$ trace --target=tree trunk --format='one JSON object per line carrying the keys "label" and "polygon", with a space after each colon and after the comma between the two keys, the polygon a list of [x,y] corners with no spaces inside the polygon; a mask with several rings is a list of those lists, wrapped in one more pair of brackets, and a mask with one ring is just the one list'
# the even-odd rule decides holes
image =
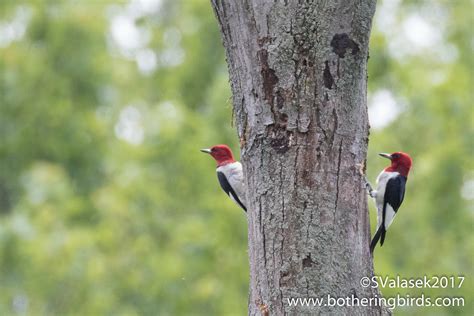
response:
{"label": "tree trunk", "polygon": [[377,289],[364,288],[359,284],[362,277],[373,275],[373,262],[369,253],[370,233],[367,195],[359,169],[365,163],[369,131],[366,102],[368,46],[371,24],[376,0],[287,1],[251,0],[211,0],[220,25],[228,62],[236,123],[240,140],[244,173],[246,178],[249,233],[250,279],[249,315],[312,314],[379,315],[388,312],[379,306],[367,307],[317,307],[289,306],[287,299],[312,297],[317,298],[367,298],[380,297]]}

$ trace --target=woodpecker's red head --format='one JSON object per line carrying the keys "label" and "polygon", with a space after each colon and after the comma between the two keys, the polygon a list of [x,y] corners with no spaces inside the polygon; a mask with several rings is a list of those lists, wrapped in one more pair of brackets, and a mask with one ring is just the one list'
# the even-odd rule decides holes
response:
{"label": "woodpecker's red head", "polygon": [[412,160],[410,156],[406,153],[402,152],[397,152],[390,154],[382,153],[378,154],[383,157],[387,158],[391,160],[391,165],[383,170],[390,172],[397,172],[401,175],[405,177],[407,177],[409,172],[412,165]]}
{"label": "woodpecker's red head", "polygon": [[218,166],[222,166],[231,163],[235,162],[232,151],[231,150],[227,145],[222,144],[220,145],[216,145],[212,147],[209,149],[201,149],[202,152],[210,154],[216,161]]}

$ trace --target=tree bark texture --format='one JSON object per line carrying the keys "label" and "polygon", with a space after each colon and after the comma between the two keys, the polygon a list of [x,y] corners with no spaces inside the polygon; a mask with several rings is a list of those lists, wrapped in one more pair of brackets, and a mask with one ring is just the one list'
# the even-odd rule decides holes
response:
{"label": "tree bark texture", "polygon": [[211,0],[221,29],[228,63],[233,96],[234,112],[240,143],[246,182],[249,232],[250,280],[249,315],[319,314],[352,315],[379,315],[387,312],[379,306],[369,307],[290,307],[286,299],[301,297],[347,297],[368,298],[380,296],[377,290],[361,287],[360,278],[373,275],[373,263],[369,252],[370,232],[367,196],[358,166],[365,163],[369,130],[366,100],[368,45],[372,19],[376,0],[321,0],[317,1],[279,0]]}

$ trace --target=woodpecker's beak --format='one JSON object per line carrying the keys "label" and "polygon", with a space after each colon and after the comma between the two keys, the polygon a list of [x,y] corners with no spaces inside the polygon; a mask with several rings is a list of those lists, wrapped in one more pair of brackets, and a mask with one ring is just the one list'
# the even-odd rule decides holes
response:
{"label": "woodpecker's beak", "polygon": [[204,153],[206,153],[210,154],[211,153],[211,149],[201,149],[200,151]]}
{"label": "woodpecker's beak", "polygon": [[379,153],[379,155],[388,159],[392,160],[392,158],[391,154],[385,153]]}

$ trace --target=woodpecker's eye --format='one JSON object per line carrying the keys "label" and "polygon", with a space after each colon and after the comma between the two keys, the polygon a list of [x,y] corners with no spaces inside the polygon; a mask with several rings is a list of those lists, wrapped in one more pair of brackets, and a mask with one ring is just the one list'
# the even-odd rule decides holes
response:
{"label": "woodpecker's eye", "polygon": [[400,156],[399,154],[393,154],[392,157],[393,158],[397,159],[401,157]]}

